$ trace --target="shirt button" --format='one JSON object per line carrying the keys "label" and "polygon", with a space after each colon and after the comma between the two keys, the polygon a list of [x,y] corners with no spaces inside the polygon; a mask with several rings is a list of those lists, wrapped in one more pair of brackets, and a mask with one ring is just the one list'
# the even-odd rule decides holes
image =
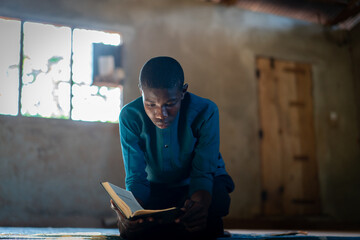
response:
{"label": "shirt button", "polygon": [[168,148],[168,145],[164,145],[165,148]]}

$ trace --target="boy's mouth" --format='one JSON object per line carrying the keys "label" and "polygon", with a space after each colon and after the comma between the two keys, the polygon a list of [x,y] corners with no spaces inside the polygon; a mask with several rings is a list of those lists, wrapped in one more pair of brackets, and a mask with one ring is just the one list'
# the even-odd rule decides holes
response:
{"label": "boy's mouth", "polygon": [[171,125],[170,124],[168,121],[167,121],[158,121],[154,124],[160,128],[166,128]]}

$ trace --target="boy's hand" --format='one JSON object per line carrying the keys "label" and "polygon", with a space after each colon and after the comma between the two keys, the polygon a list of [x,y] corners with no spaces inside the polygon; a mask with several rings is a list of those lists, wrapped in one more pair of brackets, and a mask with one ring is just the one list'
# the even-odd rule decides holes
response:
{"label": "boy's hand", "polygon": [[184,225],[186,230],[190,232],[194,232],[202,230],[206,228],[208,213],[208,209],[210,205],[211,201],[211,194],[206,191],[196,191],[191,197],[191,199],[186,200],[182,209],[185,213],[178,219],[174,222],[180,223],[181,221]]}
{"label": "boy's hand", "polygon": [[[134,220],[130,220],[125,217],[117,207],[112,200],[110,200],[111,206],[112,209],[116,212],[118,219],[118,226],[121,238],[129,238],[129,239],[137,237],[147,229],[148,229],[154,225],[154,219],[151,217],[145,219],[141,218]],[[145,224],[143,223],[148,222]]]}

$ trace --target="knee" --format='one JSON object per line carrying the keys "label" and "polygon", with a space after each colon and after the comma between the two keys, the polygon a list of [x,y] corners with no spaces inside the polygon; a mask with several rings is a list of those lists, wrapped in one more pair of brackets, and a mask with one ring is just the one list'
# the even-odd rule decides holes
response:
{"label": "knee", "polygon": [[228,192],[224,189],[224,191],[217,191],[213,192],[212,201],[209,210],[209,215],[212,216],[224,217],[224,216],[228,215],[230,206],[231,199]]}
{"label": "knee", "polygon": [[234,184],[230,176],[226,175],[222,175],[214,178],[212,201],[211,205],[209,209],[209,215],[221,217],[228,215],[230,206],[231,199],[229,193],[233,191],[234,189]]}

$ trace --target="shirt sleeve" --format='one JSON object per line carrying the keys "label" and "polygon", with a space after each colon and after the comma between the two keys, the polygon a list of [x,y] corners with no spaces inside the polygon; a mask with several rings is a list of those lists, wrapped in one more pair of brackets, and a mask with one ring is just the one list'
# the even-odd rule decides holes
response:
{"label": "shirt sleeve", "polygon": [[150,185],[147,179],[147,174],[145,170],[146,164],[144,154],[139,145],[140,141],[140,133],[141,129],[135,124],[136,122],[132,116],[125,111],[121,111],[119,119],[119,124],[120,138],[125,171],[126,175],[125,181],[126,189],[132,192],[135,197],[146,203],[149,197],[150,193]]}
{"label": "shirt sleeve", "polygon": [[205,190],[212,194],[213,182],[213,178],[218,164],[219,154],[219,147],[220,143],[219,136],[219,115],[217,106],[214,104],[207,116],[200,125],[198,132],[198,140],[194,150],[194,156],[192,162],[192,169],[190,175],[190,185],[189,192],[190,196],[195,192],[199,190]]}

